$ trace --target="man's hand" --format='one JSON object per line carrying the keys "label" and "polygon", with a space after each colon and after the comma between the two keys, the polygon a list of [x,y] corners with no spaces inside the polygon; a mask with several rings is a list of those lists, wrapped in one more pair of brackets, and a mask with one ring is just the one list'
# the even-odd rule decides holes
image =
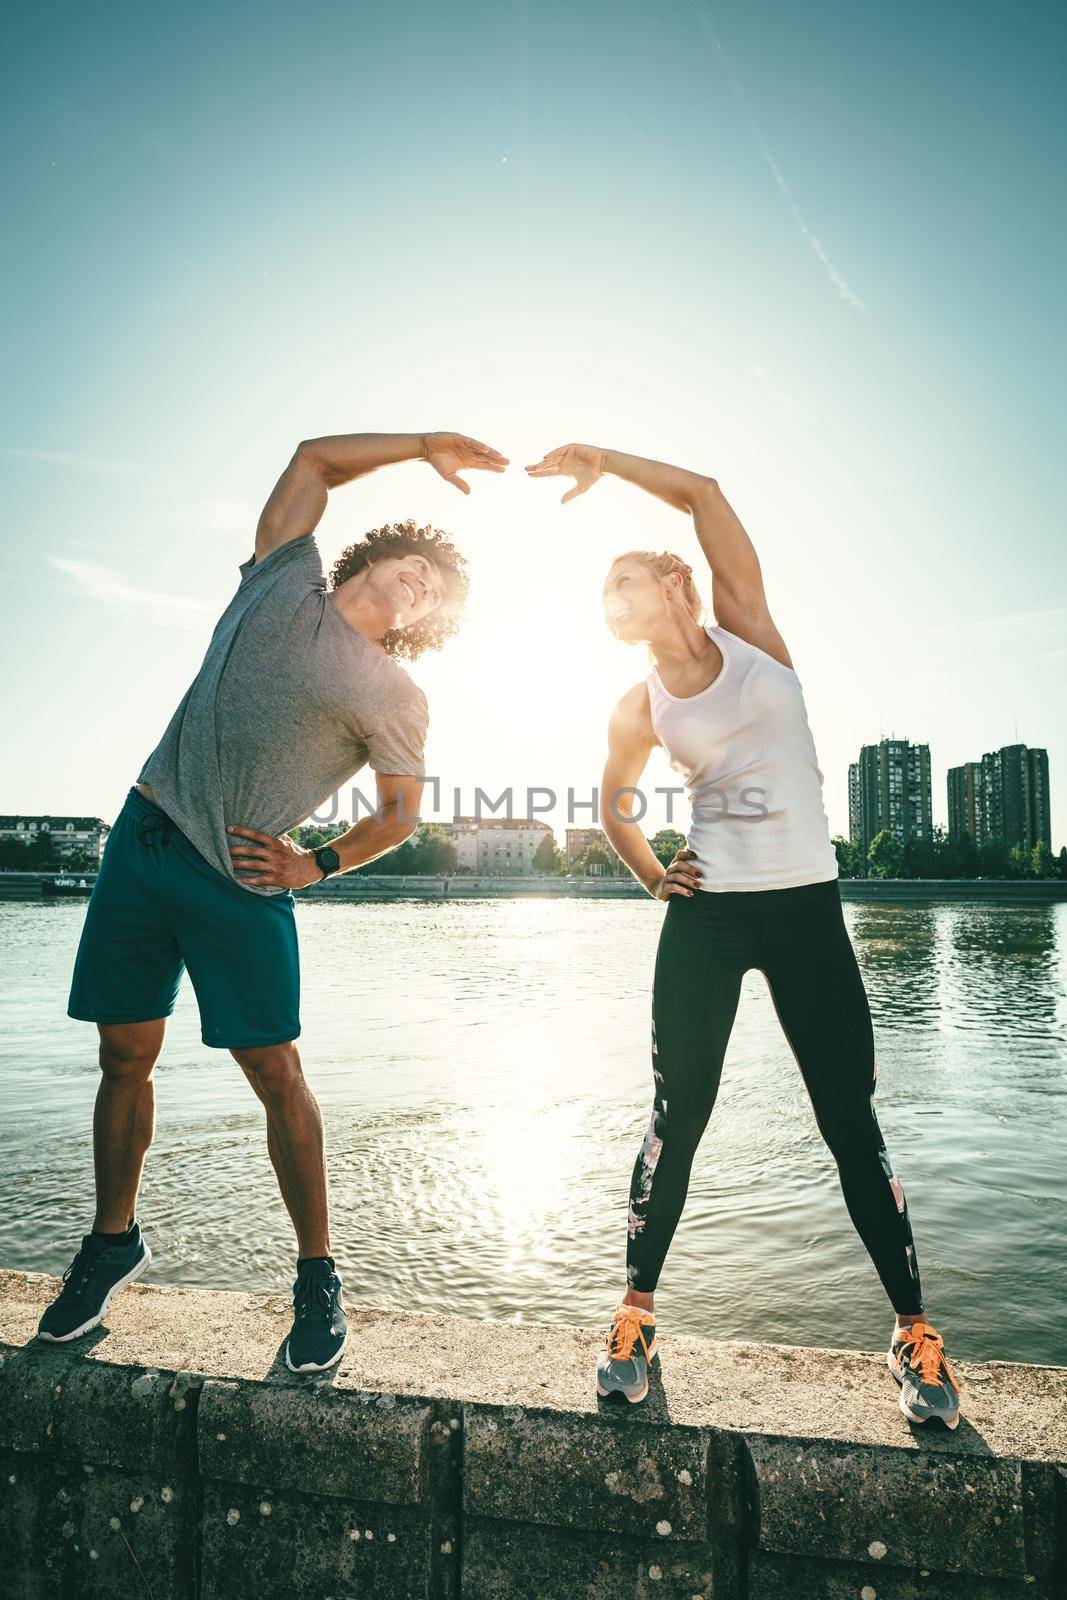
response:
{"label": "man's hand", "polygon": [[301,888],[320,881],[323,875],[312,851],[302,848],[288,835],[276,837],[238,826],[227,828],[228,834],[240,836],[238,841],[229,846],[234,873],[242,884],[283,888]]}
{"label": "man's hand", "polygon": [[560,476],[575,478],[575,485],[561,498],[561,505],[588,491],[605,472],[605,452],[602,448],[581,444],[568,444],[548,452],[540,462],[526,467],[526,472],[533,478]]}
{"label": "man's hand", "polygon": [[471,487],[458,475],[461,470],[485,470],[498,473],[503,472],[509,463],[497,450],[469,437],[454,433],[431,433],[422,436],[424,457],[440,476],[467,495]]}
{"label": "man's hand", "polygon": [[700,887],[701,869],[694,864],[697,858],[695,852],[687,848],[679,850],[652,891],[655,898],[666,901],[673,894],[680,894],[690,898]]}

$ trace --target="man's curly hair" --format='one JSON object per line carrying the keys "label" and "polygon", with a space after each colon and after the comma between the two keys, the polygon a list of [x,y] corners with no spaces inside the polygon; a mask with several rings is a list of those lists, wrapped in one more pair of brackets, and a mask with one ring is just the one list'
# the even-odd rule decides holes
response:
{"label": "man's curly hair", "polygon": [[469,589],[467,563],[445,532],[427,526],[421,528],[410,518],[405,521],[373,529],[360,541],[349,546],[340,553],[330,571],[330,586],[334,589],[376,561],[420,553],[433,563],[441,575],[443,589],[442,602],[434,612],[404,629],[391,629],[383,635],[380,642],[386,653],[395,658],[416,659],[427,650],[440,649],[446,640],[456,634]]}

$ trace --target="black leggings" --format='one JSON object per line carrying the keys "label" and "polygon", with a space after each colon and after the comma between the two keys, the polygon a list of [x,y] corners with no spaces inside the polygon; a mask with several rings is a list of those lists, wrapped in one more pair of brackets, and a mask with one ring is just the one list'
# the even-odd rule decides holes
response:
{"label": "black leggings", "polygon": [[664,918],[655,968],[652,1041],[654,1096],[651,1120],[634,1167],[630,1193],[627,1266],[629,1287],[646,1293],[654,1290],[685,1201],[693,1157],[713,1108],[744,973],[754,967],[764,972],[780,1022],[801,1070],[823,1138],[835,1158],[848,1211],[897,1313],[918,1314],[923,1305],[917,1262],[903,1189],[891,1166],[873,1106],[876,1073],[872,1026],[867,996],[843,918],[838,883],[830,880],[794,888],[745,892],[698,891],[693,897],[671,896]]}

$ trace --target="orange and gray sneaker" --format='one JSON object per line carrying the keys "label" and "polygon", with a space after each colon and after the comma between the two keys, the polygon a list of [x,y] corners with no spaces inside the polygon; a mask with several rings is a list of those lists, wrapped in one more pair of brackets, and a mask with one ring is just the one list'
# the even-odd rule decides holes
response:
{"label": "orange and gray sneaker", "polygon": [[605,1349],[598,1357],[596,1384],[598,1396],[606,1400],[622,1398],[631,1403],[639,1403],[645,1399],[649,1390],[648,1367],[656,1353],[656,1328],[654,1315],[633,1305],[621,1304],[615,1310]]}
{"label": "orange and gray sneaker", "polygon": [[945,1356],[942,1338],[931,1325],[920,1321],[904,1329],[896,1328],[887,1357],[888,1368],[901,1386],[900,1409],[911,1421],[921,1424],[936,1418],[952,1431],[956,1428],[959,1420],[959,1384]]}

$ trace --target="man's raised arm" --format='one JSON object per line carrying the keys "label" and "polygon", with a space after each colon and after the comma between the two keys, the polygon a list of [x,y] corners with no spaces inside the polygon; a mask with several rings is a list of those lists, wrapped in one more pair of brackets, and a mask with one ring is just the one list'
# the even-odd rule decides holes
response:
{"label": "man's raised arm", "polygon": [[280,546],[314,530],[325,511],[329,491],[390,464],[422,459],[462,492],[469,493],[469,487],[457,473],[474,469],[502,472],[508,461],[492,448],[464,435],[444,432],[423,434],[356,434],[328,436],[301,441],[261,512],[256,534],[255,557],[258,562]]}

